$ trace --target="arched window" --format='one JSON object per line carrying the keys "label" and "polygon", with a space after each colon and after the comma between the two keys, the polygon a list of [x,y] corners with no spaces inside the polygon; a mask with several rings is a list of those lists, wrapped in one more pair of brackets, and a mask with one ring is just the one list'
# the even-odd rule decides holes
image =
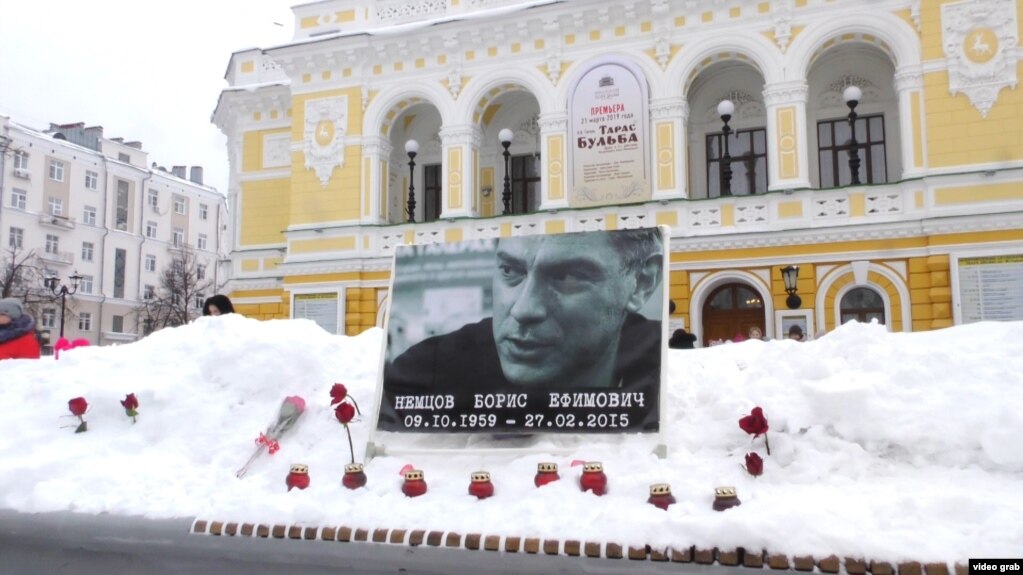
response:
{"label": "arched window", "polygon": [[842,325],[850,320],[854,320],[865,323],[875,319],[881,324],[886,324],[884,303],[879,293],[870,288],[861,287],[850,290],[842,298],[840,304],[840,315]]}

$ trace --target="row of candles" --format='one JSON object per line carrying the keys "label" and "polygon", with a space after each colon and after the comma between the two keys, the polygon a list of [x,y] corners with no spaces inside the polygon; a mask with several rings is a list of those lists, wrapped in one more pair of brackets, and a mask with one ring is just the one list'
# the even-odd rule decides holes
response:
{"label": "row of candles", "polygon": [[[607,490],[607,477],[600,461],[585,462],[579,480],[579,486],[582,491],[589,491],[599,496],[604,495]],[[485,499],[493,496],[495,492],[490,473],[486,471],[475,471],[470,474],[468,493],[480,499]],[[406,469],[403,474],[402,492],[409,497],[417,497],[426,493],[428,489],[423,471],[419,469]],[[656,483],[650,485],[648,503],[665,510],[676,501],[668,483]],[[363,464],[359,463],[346,464],[342,484],[349,489],[357,489],[366,485],[367,479]],[[722,511],[741,504],[734,486],[716,487],[713,510]],[[561,478],[558,472],[558,464],[551,462],[542,462],[537,464],[537,471],[534,480],[535,487],[541,487]],[[309,486],[308,465],[296,464],[291,467],[286,483],[290,489],[295,488],[304,489]]]}

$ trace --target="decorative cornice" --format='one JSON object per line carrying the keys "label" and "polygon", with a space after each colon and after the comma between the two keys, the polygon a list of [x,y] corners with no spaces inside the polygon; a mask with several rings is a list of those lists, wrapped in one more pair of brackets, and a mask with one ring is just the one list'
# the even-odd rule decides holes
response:
{"label": "decorative cornice", "polygon": [[284,272],[284,276],[360,272],[371,272],[390,271],[393,261],[388,257],[367,257],[364,256],[346,260],[286,261],[278,265],[278,269]]}
{"label": "decorative cornice", "polygon": [[364,155],[371,155],[383,157],[389,157],[393,150],[393,145],[388,138],[380,136],[364,136],[361,140]]}
{"label": "decorative cornice", "polygon": [[897,92],[902,92],[906,90],[917,90],[923,88],[923,70],[918,66],[909,66],[898,69],[895,74],[894,78],[895,82],[895,88]]}
{"label": "decorative cornice", "polygon": [[747,233],[741,234],[728,232],[716,233],[712,235],[683,237],[673,236],[671,240],[672,252],[685,252],[689,253],[713,250],[737,250],[754,248],[823,245],[850,242],[872,241],[921,237],[932,235],[987,232],[1018,229],[1023,227],[1023,213],[1003,215],[998,214],[988,217],[966,216],[902,221],[894,223],[863,224],[821,227],[816,229],[767,231],[759,233]]}
{"label": "decorative cornice", "polygon": [[808,87],[805,81],[799,80],[800,81],[782,82],[766,86],[763,92],[764,103],[767,107],[785,104],[792,104],[807,103]]}
{"label": "decorative cornice", "polygon": [[479,127],[475,125],[454,125],[450,126],[443,126],[438,133],[444,146],[448,146],[467,145],[475,147],[479,147],[481,143],[481,131]]}
{"label": "decorative cornice", "polygon": [[655,120],[680,118],[684,119],[688,116],[689,108],[687,100],[683,97],[667,98],[652,101],[649,106],[649,111],[651,119]]}
{"label": "decorative cornice", "polygon": [[564,132],[567,128],[567,115],[563,112],[557,112],[542,114],[538,119],[538,123],[541,133]]}

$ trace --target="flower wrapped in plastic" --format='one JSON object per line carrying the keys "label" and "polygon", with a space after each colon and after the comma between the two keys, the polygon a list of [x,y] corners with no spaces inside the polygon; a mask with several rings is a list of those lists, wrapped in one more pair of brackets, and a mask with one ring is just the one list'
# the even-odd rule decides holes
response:
{"label": "flower wrapped in plastic", "polygon": [[260,433],[259,437],[255,440],[256,449],[244,466],[235,474],[241,479],[247,472],[250,466],[265,450],[272,455],[280,449],[280,438],[293,427],[305,410],[306,406],[304,399],[298,396],[287,396],[282,403],[276,421],[270,425],[264,433]]}

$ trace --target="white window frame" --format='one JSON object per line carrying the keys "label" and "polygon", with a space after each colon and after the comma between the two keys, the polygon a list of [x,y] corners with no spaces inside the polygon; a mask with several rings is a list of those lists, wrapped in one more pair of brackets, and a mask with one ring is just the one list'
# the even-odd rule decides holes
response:
{"label": "white window frame", "polygon": [[92,327],[92,312],[80,312],[78,319],[78,331],[91,331]]}
{"label": "white window frame", "polygon": [[51,158],[49,162],[48,174],[50,179],[59,182],[64,182],[64,173],[65,167],[63,161]]}
{"label": "white window frame", "polygon": [[158,190],[150,189],[147,193],[148,203],[153,209],[158,208],[159,198],[159,194]]}
{"label": "white window frame", "polygon": [[197,264],[196,269],[196,279],[201,280],[205,279],[206,271],[206,265],[202,264]]}
{"label": "white window frame", "polygon": [[151,221],[147,221],[145,233],[147,238],[156,238],[158,231],[158,226],[156,222]]}
{"label": "white window frame", "polygon": [[173,232],[172,241],[174,247],[183,247],[184,243],[184,232],[183,228],[174,228]]}
{"label": "white window frame", "polygon": [[145,255],[145,270],[148,272],[155,272],[157,265],[157,259],[155,255]]}
{"label": "white window frame", "polygon": [[24,228],[10,227],[8,246],[14,249],[20,249],[23,247],[24,233]]}
{"label": "white window frame", "polygon": [[85,188],[93,190],[97,190],[98,186],[98,172],[86,170],[85,177]]}
{"label": "white window frame", "polygon": [[176,214],[181,215],[186,215],[186,203],[184,198],[179,196],[174,196],[174,210]]}
{"label": "white window frame", "polygon": [[91,275],[82,275],[79,285],[79,292],[86,294],[92,294],[94,285],[94,277]]}
{"label": "white window frame", "polygon": [[200,203],[199,210],[200,219],[204,221],[208,219],[208,205],[204,203]]}
{"label": "white window frame", "polygon": [[41,311],[40,322],[40,326],[46,328],[55,328],[57,323],[56,314],[56,308],[45,308]]}
{"label": "white window frame", "polygon": [[10,207],[21,210],[26,210],[27,202],[27,191],[17,188],[12,188]]}
{"label": "white window frame", "polygon": [[203,250],[207,250],[207,235],[200,233],[197,239],[197,249]]}
{"label": "white window frame", "polygon": [[156,290],[155,286],[150,284],[145,284],[143,290],[142,299],[145,301],[155,299]]}
{"label": "white window frame", "polygon": [[97,212],[97,208],[90,206],[84,206],[83,211],[83,223],[89,225],[96,225]]}
{"label": "white window frame", "polygon": [[46,253],[55,255],[59,253],[59,237],[55,235],[51,234],[46,234],[45,251]]}
{"label": "white window frame", "polygon": [[95,244],[92,242],[83,242],[82,247],[82,261],[93,261],[95,248]]}
{"label": "white window frame", "polygon": [[28,153],[22,150],[14,150],[13,166],[14,170],[22,170],[26,172],[29,170]]}
{"label": "white window frame", "polygon": [[49,214],[53,216],[63,216],[63,199],[58,197],[50,196],[47,202],[48,204]]}

